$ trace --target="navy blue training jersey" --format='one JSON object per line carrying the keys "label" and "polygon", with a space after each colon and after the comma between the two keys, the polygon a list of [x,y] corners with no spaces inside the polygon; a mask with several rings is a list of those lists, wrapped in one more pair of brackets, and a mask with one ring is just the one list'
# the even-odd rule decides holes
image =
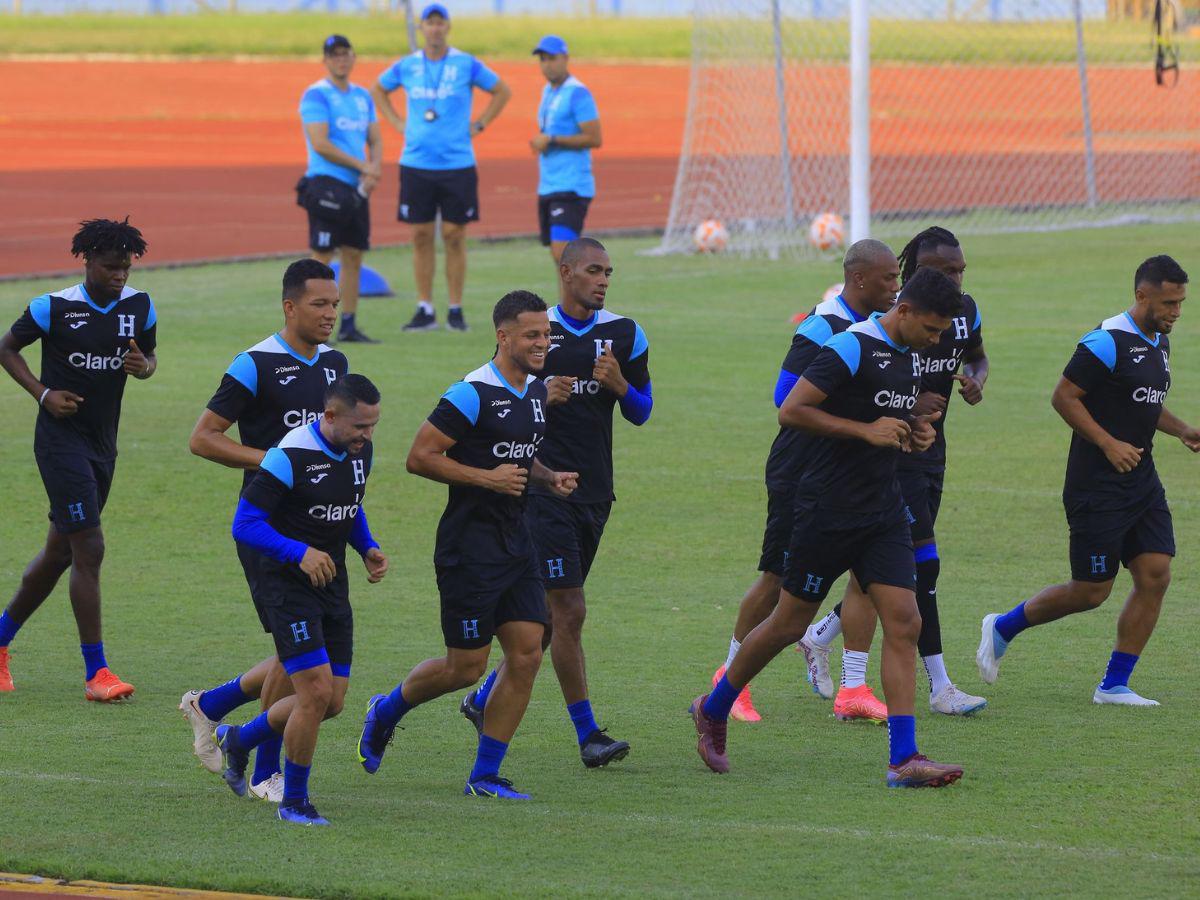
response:
{"label": "navy blue training jersey", "polygon": [[[264,451],[277,444],[289,430],[320,420],[325,407],[324,396],[327,386],[348,371],[348,361],[341,352],[321,344],[312,358],[306,359],[289,347],[279,334],[274,334],[233,358],[207,408],[228,421],[237,422],[241,444]],[[245,470],[243,490],[255,476],[254,470]]]}
{"label": "navy blue training jersey", "polygon": [[[912,349],[895,344],[878,323],[881,314],[875,313],[866,321],[855,324],[827,342],[801,376],[827,395],[820,408],[833,416],[869,423],[883,417],[909,419],[921,382],[919,357]],[[838,512],[857,519],[875,519],[896,509],[902,502],[896,475],[898,449],[872,446],[865,441],[821,437],[813,441],[798,487],[797,499],[816,501],[822,509]]]}
{"label": "navy blue training jersey", "polygon": [[[862,320],[840,295],[816,306],[796,329],[788,352],[780,369],[798,378],[813,361],[821,347],[834,335],[845,331],[850,325]],[[801,473],[806,450],[814,437],[806,432],[782,426],[770,449],[766,464],[766,487],[774,491],[793,489]]]}
{"label": "navy blue training jersey", "polygon": [[22,346],[42,340],[41,382],[50,389],[71,391],[84,398],[74,415],[58,420],[43,408],[38,415],[35,432],[35,453],[65,452],[80,453],[96,460],[111,460],[117,456],[117,436],[123,393],[128,376],[122,367],[132,339],[147,357],[153,353],[156,346],[156,311],[147,293],[126,286],[119,298],[101,307],[91,299],[82,283],[35,298],[10,330]]}
{"label": "navy blue training jersey", "polygon": [[1156,334],[1152,337],[1143,334],[1127,312],[1101,322],[1100,327],[1084,336],[1062,374],[1086,393],[1081,401],[1098,424],[1113,437],[1144,450],[1137,467],[1122,475],[1111,465],[1101,449],[1072,431],[1064,489],[1064,497],[1086,496],[1106,505],[1121,506],[1138,502],[1161,487],[1152,456],[1152,444],[1170,384],[1169,341],[1166,335]]}
{"label": "navy blue training jersey", "polygon": [[[922,374],[921,391],[937,393],[949,400],[955,387],[953,376],[958,373],[966,353],[982,346],[982,326],[981,317],[976,301],[969,295],[963,294],[964,308],[960,315],[953,317],[951,326],[942,335],[938,344],[919,353]],[[923,453],[903,454],[899,462],[900,467],[942,470],[946,465],[945,421],[951,407],[948,403],[939,420],[933,423],[936,433],[935,443]]]}
{"label": "navy blue training jersey", "polygon": [[[549,311],[551,343],[541,377],[576,376],[575,392],[567,402],[549,410],[549,426],[538,454],[539,460],[553,470],[579,472],[579,488],[567,499],[581,504],[613,501],[612,431],[614,406],[619,402],[617,396],[591,377],[594,364],[607,346],[618,361],[624,378],[635,388],[643,389],[650,380],[648,369],[648,343],[644,333],[634,320],[601,309],[581,328],[577,329],[561,315],[557,305]],[[533,484],[529,492],[548,493],[548,489]]]}
{"label": "navy blue training jersey", "polygon": [[[489,470],[508,463],[529,470],[546,433],[546,386],[530,374],[522,391],[514,391],[491,361],[449,388],[427,420],[437,429],[456,442],[446,456],[469,467]],[[434,564],[451,566],[466,563],[505,563],[532,553],[532,542],[523,516],[524,497],[514,497],[477,487],[451,484],[449,488],[447,505],[438,525]]]}
{"label": "navy blue training jersey", "polygon": [[[346,546],[356,517],[360,514],[367,478],[370,474],[373,448],[369,440],[358,454],[333,448],[321,433],[317,422],[290,430],[275,448],[268,450],[261,467],[243,494],[243,500],[268,513],[269,524],[283,536],[328,553],[340,570],[344,568]],[[299,571],[293,563],[282,563],[264,555],[264,566]]]}

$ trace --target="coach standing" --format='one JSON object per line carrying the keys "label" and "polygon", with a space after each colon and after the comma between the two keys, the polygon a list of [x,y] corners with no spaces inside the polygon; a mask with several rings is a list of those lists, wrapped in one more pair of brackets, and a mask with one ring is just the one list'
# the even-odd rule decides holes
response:
{"label": "coach standing", "polygon": [[358,301],[363,252],[369,248],[370,220],[368,199],[382,172],[382,138],[374,104],[368,91],[348,81],[356,59],[348,38],[334,34],[323,42],[323,60],[329,76],[314,83],[303,94],[299,108],[308,150],[308,167],[298,199],[308,212],[312,256],[328,266],[339,249],[341,254],[340,293],[342,310],[338,342],[376,343],[356,328],[355,315]]}
{"label": "coach standing", "polygon": [[539,133],[531,139],[530,146],[539,161],[538,216],[541,241],[544,246],[549,246],[556,266],[567,243],[581,236],[589,204],[596,193],[591,161],[591,149],[601,147],[601,128],[597,106],[588,88],[568,71],[568,46],[560,36],[546,35],[532,51],[538,57],[541,70],[548,83],[544,89],[538,113]]}
{"label": "coach standing", "polygon": [[[400,164],[400,198],[398,219],[413,226],[414,276],[418,298],[417,310],[404,331],[426,331],[438,328],[431,295],[435,265],[435,222],[440,211],[449,301],[447,327],[461,331],[468,330],[461,307],[466,270],[466,225],[479,219],[478,179],[472,142],[500,113],[511,97],[510,88],[492,71],[472,55],[449,46],[450,14],[444,5],[432,2],[423,9],[419,22],[424,48],[395,62],[381,76],[371,92],[382,114],[405,138]],[[493,96],[478,120],[471,121],[472,95],[476,86]],[[407,94],[406,116],[399,116],[388,95],[401,86]]]}

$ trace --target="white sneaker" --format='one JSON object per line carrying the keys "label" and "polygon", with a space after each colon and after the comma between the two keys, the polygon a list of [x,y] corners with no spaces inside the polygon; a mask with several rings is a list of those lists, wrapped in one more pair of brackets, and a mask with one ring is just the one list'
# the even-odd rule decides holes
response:
{"label": "white sneaker", "polygon": [[930,695],[930,707],[933,712],[954,716],[967,716],[985,707],[987,703],[985,698],[968,694],[959,689],[956,685],[950,683],[935,695]]}
{"label": "white sneaker", "polygon": [[1126,686],[1119,686],[1106,690],[1102,689],[1098,686],[1093,695],[1093,704],[1108,704],[1138,706],[1160,706],[1159,702],[1139,695]]}
{"label": "white sneaker", "polygon": [[1007,643],[998,634],[995,629],[995,621],[999,618],[999,614],[988,614],[983,618],[981,626],[981,639],[976,658],[980,677],[985,683],[992,684],[997,680],[999,661],[1007,649]]}
{"label": "white sneaker", "polygon": [[283,797],[284,781],[282,773],[276,772],[268,778],[256,784],[249,784],[249,792],[256,797],[276,804],[281,803]]}
{"label": "white sneaker", "polygon": [[213,738],[213,733],[219,723],[208,719],[200,708],[198,702],[202,692],[198,690],[190,690],[182,696],[179,708],[193,729],[194,737],[193,751],[205,769],[215,774],[220,774],[224,768],[223,755]]}
{"label": "white sneaker", "polygon": [[812,638],[811,627],[797,644],[797,648],[804,654],[808,669],[807,679],[812,687],[813,692],[827,700],[834,699],[834,688],[829,665],[829,648],[821,645]]}

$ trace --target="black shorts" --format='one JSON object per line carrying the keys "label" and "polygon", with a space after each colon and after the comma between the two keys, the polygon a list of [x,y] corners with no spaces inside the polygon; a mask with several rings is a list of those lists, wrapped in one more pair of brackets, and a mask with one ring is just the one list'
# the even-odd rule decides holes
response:
{"label": "black shorts", "polygon": [[798,598],[816,603],[822,602],[836,580],[847,571],[852,571],[864,591],[875,583],[915,590],[916,574],[911,534],[905,509],[901,507],[873,522],[849,521],[844,515],[831,513],[812,503],[797,502],[792,538],[783,585],[784,589]]}
{"label": "black shorts", "polygon": [[101,523],[101,513],[107,501],[115,471],[115,460],[97,460],[78,452],[34,454],[50,504],[49,518],[58,534],[68,534],[99,527]]}
{"label": "black shorts", "polygon": [[263,589],[263,577],[262,568],[264,557],[259,551],[241,542],[235,542],[238,557],[243,569],[245,577],[255,609],[265,633],[271,633],[272,629],[266,609],[262,601],[261,596]]}
{"label": "black shorts", "polygon": [[479,219],[478,178],[476,167],[448,170],[429,170],[400,165],[400,190],[398,220],[414,224],[433,222],[440,210],[442,221],[454,224],[465,224]]}
{"label": "black shorts", "polygon": [[549,246],[552,241],[565,239],[552,237],[553,226],[563,226],[573,231],[576,238],[584,231],[584,224],[591,198],[582,197],[573,192],[561,192],[538,196],[538,217],[540,238],[543,246]]}
{"label": "black shorts", "polygon": [[1100,583],[1112,580],[1118,573],[1117,559],[1128,568],[1133,559],[1144,553],[1161,553],[1173,557],[1176,552],[1172,518],[1164,493],[1160,489],[1144,502],[1121,509],[1098,508],[1096,503],[1085,498],[1064,498],[1070,532],[1070,561],[1072,578],[1077,581]]}
{"label": "black shorts", "polygon": [[348,676],[353,654],[353,618],[348,595],[348,577],[344,566],[340,566],[333,582],[324,588],[314,588],[297,566],[283,564],[264,558],[260,571],[260,598],[275,644],[278,657],[287,669],[289,661],[304,661],[313,663],[300,668],[308,668],[321,663],[315,658],[324,653],[336,675]]}
{"label": "black shorts", "polygon": [[583,504],[540,494],[528,494],[525,515],[536,549],[540,575],[547,590],[578,588],[583,586],[595,557],[611,510],[611,502]]}
{"label": "black shorts", "polygon": [[944,469],[905,468],[901,467],[896,471],[902,495],[910,513],[909,521],[914,544],[932,540],[935,535],[935,526],[941,504],[944,482]]}
{"label": "black shorts", "polygon": [[758,571],[783,577],[787,565],[794,521],[794,489],[790,487],[783,489],[768,487],[767,516]]}
{"label": "black shorts", "polygon": [[446,647],[460,649],[475,649],[489,645],[498,627],[512,621],[525,621],[548,624],[549,616],[536,557],[531,554],[526,558],[499,564],[462,564],[454,566],[435,566],[440,597],[442,628]]}
{"label": "black shorts", "polygon": [[[370,220],[369,201],[357,193],[356,187],[329,176],[315,176],[309,180],[305,207],[308,216],[309,230],[309,246],[314,251],[327,252],[342,246],[367,251],[370,246]],[[339,207],[335,213],[332,204]]]}

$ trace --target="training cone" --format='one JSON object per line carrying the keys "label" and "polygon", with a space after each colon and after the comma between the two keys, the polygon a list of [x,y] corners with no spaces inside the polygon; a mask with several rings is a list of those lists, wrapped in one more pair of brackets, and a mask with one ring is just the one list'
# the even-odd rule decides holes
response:
{"label": "training cone", "polygon": [[[388,297],[395,295],[386,280],[381,274],[364,265],[361,269],[359,297]],[[336,261],[331,264],[339,283],[341,270],[340,262]]]}

